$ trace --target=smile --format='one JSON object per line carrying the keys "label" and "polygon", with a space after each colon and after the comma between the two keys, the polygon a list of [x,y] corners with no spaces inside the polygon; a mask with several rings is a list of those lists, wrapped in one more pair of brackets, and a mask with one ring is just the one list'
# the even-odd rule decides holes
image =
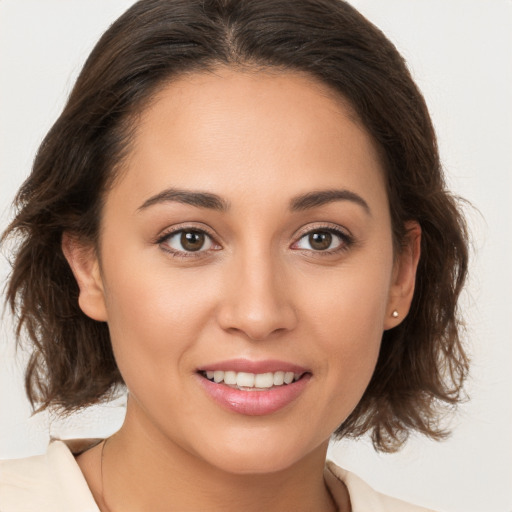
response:
{"label": "smile", "polygon": [[218,384],[222,383],[235,389],[250,391],[267,390],[271,388],[292,384],[300,379],[303,374],[286,371],[281,371],[261,373],[256,373],[215,370],[209,370],[201,373],[210,381]]}
{"label": "smile", "polygon": [[297,400],[307,388],[312,379],[312,373],[306,368],[281,361],[250,361],[243,359],[238,359],[211,364],[198,369],[197,374],[201,386],[211,400],[225,410],[239,414],[253,416],[259,416],[273,414],[285,408]]}

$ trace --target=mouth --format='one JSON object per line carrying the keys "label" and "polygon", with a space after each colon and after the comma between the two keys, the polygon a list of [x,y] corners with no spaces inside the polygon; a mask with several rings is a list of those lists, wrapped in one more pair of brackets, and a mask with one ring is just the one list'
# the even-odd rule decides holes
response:
{"label": "mouth", "polygon": [[230,370],[208,370],[199,372],[206,379],[217,384],[223,384],[232,388],[244,391],[264,391],[289,385],[301,379],[307,372],[297,373],[290,371],[281,370],[274,372],[257,373],[243,372],[238,372]]}
{"label": "mouth", "polygon": [[259,416],[271,414],[283,409],[296,400],[305,392],[313,374],[303,367],[278,361],[262,361],[258,362],[243,360],[231,360],[206,366],[197,370],[197,374],[202,388],[213,401],[224,409],[239,414],[254,416]]}

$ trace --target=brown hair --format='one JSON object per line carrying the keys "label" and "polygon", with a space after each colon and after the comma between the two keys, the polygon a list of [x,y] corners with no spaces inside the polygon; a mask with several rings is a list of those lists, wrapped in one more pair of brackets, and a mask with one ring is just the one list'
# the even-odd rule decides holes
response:
{"label": "brown hair", "polygon": [[60,248],[64,230],[96,242],[103,199],[128,146],[137,115],[166,82],[186,72],[205,71],[219,65],[299,71],[309,73],[336,91],[349,102],[379,148],[386,173],[395,247],[404,240],[405,221],[417,219],[422,229],[422,244],[415,293],[410,313],[399,326],[384,333],[376,371],[358,406],[336,432],[337,436],[358,436],[370,430],[376,449],[391,451],[398,448],[412,429],[435,438],[442,437],[440,408],[454,406],[460,399],[469,363],[461,345],[456,305],[467,271],[467,239],[464,221],[455,201],[446,190],[432,124],[423,98],[394,45],[354,8],[340,0],[139,0],[107,30],[89,56],[63,111],[41,145],[31,173],[16,197],[17,215],[1,239],[13,238],[17,244],[6,298],[17,317],[17,336],[25,329],[34,347],[26,373],[26,389],[32,404],[40,407],[57,406],[68,412],[102,400],[123,381],[113,356],[107,325],[86,317],[78,306],[78,287]]}

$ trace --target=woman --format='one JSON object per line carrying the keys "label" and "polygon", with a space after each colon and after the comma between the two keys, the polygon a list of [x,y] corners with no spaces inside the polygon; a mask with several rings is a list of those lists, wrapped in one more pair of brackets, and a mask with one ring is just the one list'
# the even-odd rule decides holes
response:
{"label": "woman", "polygon": [[457,404],[467,370],[467,360],[459,340],[456,306],[467,268],[465,224],[443,181],[433,128],[422,98],[397,51],[381,33],[350,6],[337,0],[281,1],[194,1],[144,0],[135,4],[106,32],[90,56],[62,114],[42,144],[31,175],[18,194],[19,212],[3,237],[20,236],[7,296],[35,349],[26,373],[29,397],[38,409],[59,405],[65,413],[96,403],[124,384],[129,392],[126,420],[115,436],[94,444],[52,442],[45,457],[4,463],[0,509],[75,510],[262,510],[423,510],[376,493],[353,475],[325,461],[328,439],[371,434],[376,449],[395,451],[413,430],[437,439],[445,434],[438,422],[440,407]]}

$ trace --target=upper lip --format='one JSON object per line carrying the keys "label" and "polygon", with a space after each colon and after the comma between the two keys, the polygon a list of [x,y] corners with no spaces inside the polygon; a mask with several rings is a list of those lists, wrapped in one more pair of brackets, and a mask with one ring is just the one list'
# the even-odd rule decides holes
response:
{"label": "upper lip", "polygon": [[308,372],[308,369],[296,364],[277,360],[265,360],[255,361],[241,358],[239,359],[233,359],[206,364],[197,369],[199,372],[212,371],[227,371],[244,372],[258,374],[281,371],[288,372],[292,372],[298,374],[302,374]]}

